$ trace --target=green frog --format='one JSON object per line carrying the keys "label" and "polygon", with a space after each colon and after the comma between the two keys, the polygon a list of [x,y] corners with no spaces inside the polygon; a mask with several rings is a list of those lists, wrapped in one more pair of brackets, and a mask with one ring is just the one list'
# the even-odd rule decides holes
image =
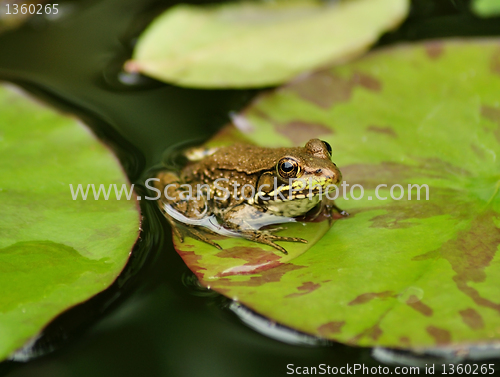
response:
{"label": "green frog", "polygon": [[296,217],[303,216],[315,207],[346,214],[335,206],[332,201],[324,201],[328,190],[333,191],[342,178],[341,174],[335,163],[331,162],[332,148],[327,142],[312,138],[303,147],[281,148],[266,148],[253,145],[239,144],[212,149],[192,151],[186,155],[191,160],[180,172],[162,171],[158,174],[155,187],[163,193],[158,200],[159,206],[172,226],[176,235],[183,241],[182,227],[191,236],[221,249],[219,245],[208,237],[209,232],[232,237],[240,237],[271,246],[287,255],[287,250],[275,241],[308,242],[302,238],[280,236],[274,233],[285,228],[261,229],[265,226],[273,224],[281,224],[294,221]]}

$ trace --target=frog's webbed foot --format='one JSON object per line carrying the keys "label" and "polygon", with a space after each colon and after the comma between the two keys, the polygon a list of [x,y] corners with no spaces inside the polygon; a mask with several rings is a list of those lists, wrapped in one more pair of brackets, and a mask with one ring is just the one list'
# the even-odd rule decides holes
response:
{"label": "frog's webbed foot", "polygon": [[282,252],[283,254],[288,255],[288,253],[285,248],[275,243],[275,241],[299,242],[303,243],[307,243],[308,241],[304,239],[295,237],[289,237],[279,236],[272,233],[285,229],[286,228],[281,227],[268,230],[244,230],[240,233],[246,238],[252,241],[268,245]]}
{"label": "frog's webbed foot", "polygon": [[285,248],[275,243],[276,241],[296,242],[307,243],[307,240],[301,238],[280,236],[274,233],[287,229],[288,228],[280,226],[268,229],[259,229],[263,226],[288,222],[286,218],[281,217],[266,213],[253,206],[244,204],[235,207],[229,211],[224,216],[224,228],[237,232],[240,236],[252,241],[271,246],[286,255],[288,254]]}

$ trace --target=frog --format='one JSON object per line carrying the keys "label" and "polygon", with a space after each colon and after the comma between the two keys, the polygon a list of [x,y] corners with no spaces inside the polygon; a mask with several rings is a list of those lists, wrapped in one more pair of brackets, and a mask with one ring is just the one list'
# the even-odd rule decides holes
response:
{"label": "frog", "polygon": [[288,254],[287,249],[276,243],[281,241],[307,243],[306,239],[278,235],[275,233],[286,228],[281,226],[269,229],[269,225],[283,224],[291,222],[317,208],[321,211],[335,211],[342,216],[348,216],[346,212],[341,210],[330,200],[325,200],[328,190],[334,190],[342,179],[341,172],[332,160],[332,147],[326,142],[315,138],[310,140],[302,147],[284,147],[272,148],[240,143],[221,147],[185,152],[189,162],[179,171],[162,170],[155,177],[155,188],[162,193],[157,202],[160,209],[169,222],[180,241],[184,242],[184,233],[217,248],[222,249],[209,235],[216,234],[232,237],[242,237],[252,241],[270,246],[284,254]]}

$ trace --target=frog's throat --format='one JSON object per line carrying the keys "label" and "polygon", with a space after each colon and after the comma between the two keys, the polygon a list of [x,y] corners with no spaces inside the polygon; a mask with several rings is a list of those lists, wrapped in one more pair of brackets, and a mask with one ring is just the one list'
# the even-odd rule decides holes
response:
{"label": "frog's throat", "polygon": [[278,216],[290,217],[291,218],[304,215],[308,212],[318,204],[320,200],[319,195],[317,195],[310,198],[298,199],[294,200],[280,201],[272,201],[268,202],[265,206],[266,210],[271,213]]}
{"label": "frog's throat", "polygon": [[321,177],[316,178],[302,179],[291,179],[288,184],[286,184],[278,187],[276,177],[273,190],[270,192],[263,192],[261,187],[259,187],[253,201],[255,202],[266,201],[286,201],[286,202],[299,199],[305,199],[307,198],[311,200],[315,197],[325,195],[330,191],[334,191],[336,188],[332,179]]}

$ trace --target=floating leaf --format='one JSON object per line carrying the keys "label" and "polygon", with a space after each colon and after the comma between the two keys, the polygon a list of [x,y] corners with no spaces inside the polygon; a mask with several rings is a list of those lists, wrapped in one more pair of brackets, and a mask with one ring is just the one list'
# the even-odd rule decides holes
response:
{"label": "floating leaf", "polygon": [[471,3],[472,11],[477,15],[481,17],[491,17],[500,15],[500,1],[496,0],[473,0]]}
{"label": "floating leaf", "polygon": [[0,284],[2,291],[0,298],[0,359],[4,359],[30,339],[34,337],[59,313],[87,299],[106,288],[112,283],[123,268],[138,234],[139,218],[134,200],[117,200],[113,190],[108,200],[94,200],[91,188],[87,200],[73,200],[70,186],[95,184],[97,189],[101,183],[108,189],[110,184],[116,184],[119,189],[128,185],[117,159],[74,119],[63,116],[41,106],[13,91],[0,86]]}
{"label": "floating leaf", "polygon": [[[268,147],[299,145],[316,136],[332,144],[334,158],[348,185],[361,184],[365,192],[361,201],[359,188],[335,203],[352,214],[349,218],[336,221],[331,229],[308,250],[293,259],[283,260],[276,252],[268,251],[230,249],[207,256],[212,246],[195,243],[177,245],[179,252],[203,284],[282,324],[307,333],[353,345],[419,349],[437,346],[462,347],[473,344],[489,344],[500,341],[500,193],[500,42],[438,42],[401,46],[375,51],[349,64],[320,72],[260,97],[233,121],[249,141]],[[275,267],[238,275],[224,275],[228,258],[276,259]],[[422,187],[418,201],[416,187],[408,200],[408,184],[428,185],[429,201]],[[391,199],[390,187],[397,183],[406,191],[400,200]],[[224,138],[238,133],[232,125],[220,134]],[[377,194],[387,200],[377,200],[376,186],[386,184]],[[401,188],[394,188],[392,194],[399,198]]]}
{"label": "floating leaf", "polygon": [[317,1],[297,0],[293,1],[259,2],[243,2],[206,6],[178,5],[168,10],[155,20],[140,37],[131,61],[125,65],[128,71],[138,71],[160,80],[184,86],[208,88],[245,87],[258,87],[280,84],[308,70],[350,57],[361,52],[377,40],[380,34],[398,24],[408,13],[408,0],[351,0],[329,5]]}

